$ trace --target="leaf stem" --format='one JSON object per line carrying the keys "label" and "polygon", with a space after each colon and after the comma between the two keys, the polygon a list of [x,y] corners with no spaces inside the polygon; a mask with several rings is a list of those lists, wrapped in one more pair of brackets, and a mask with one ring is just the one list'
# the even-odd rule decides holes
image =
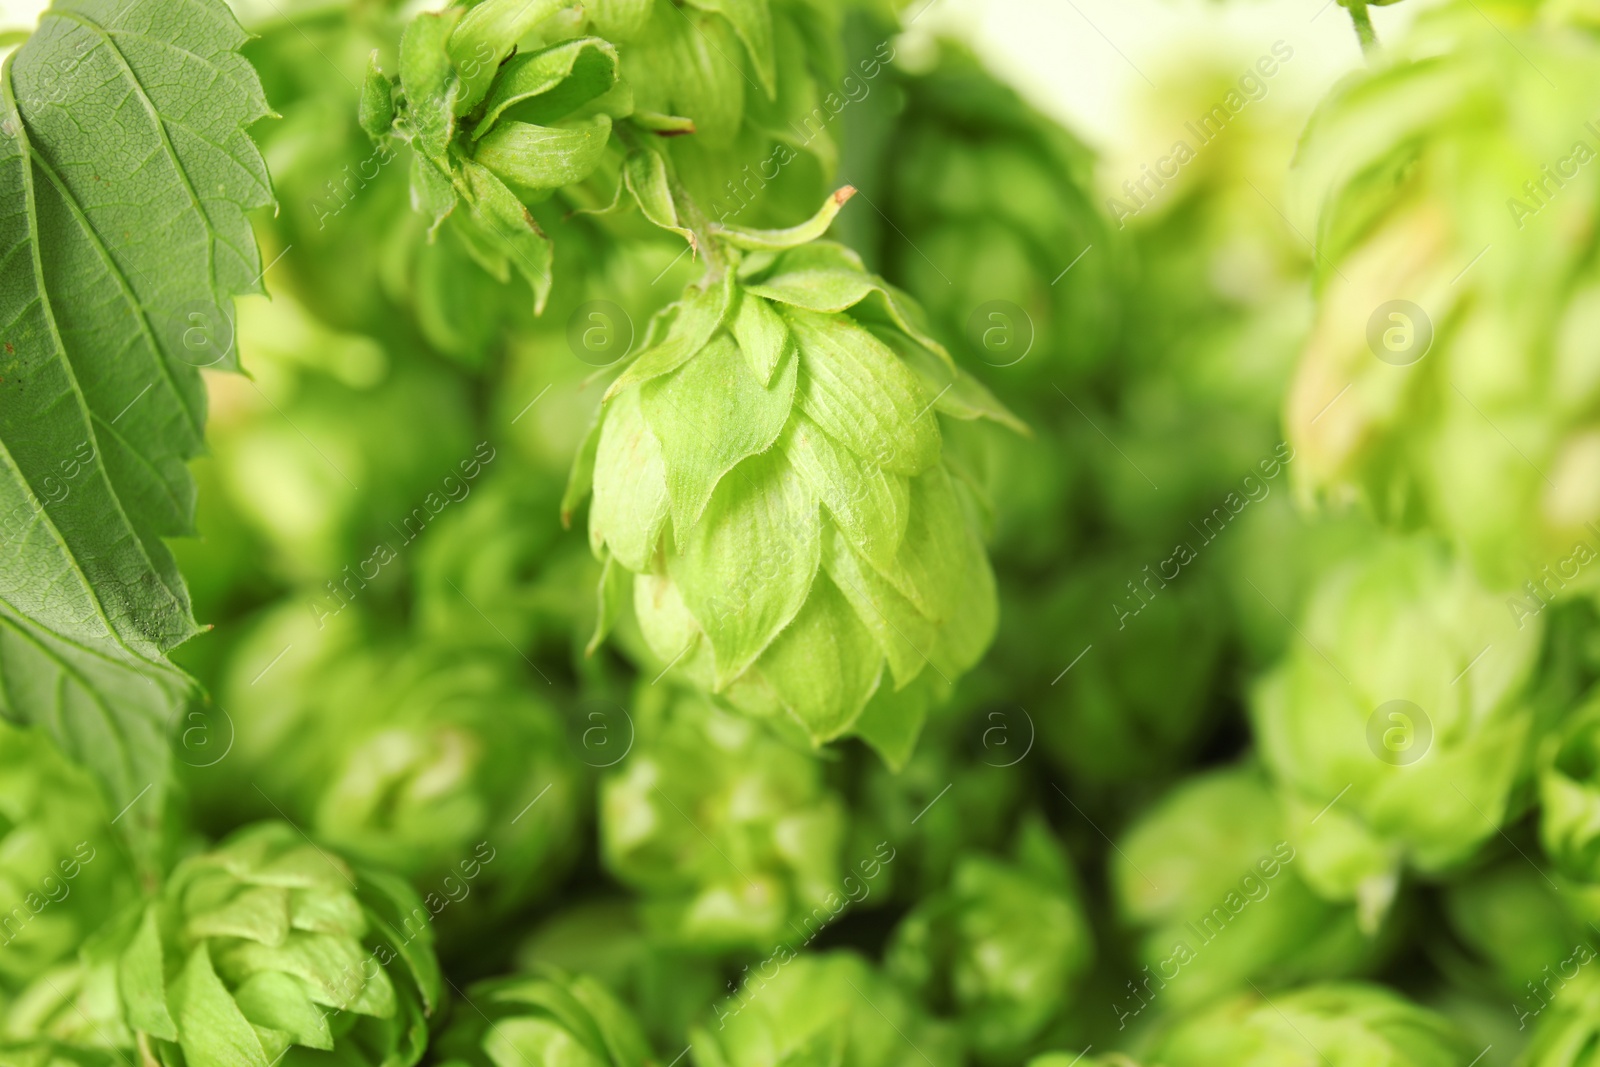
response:
{"label": "leaf stem", "polygon": [[1371,21],[1366,0],[1349,0],[1345,5],[1350,14],[1365,58],[1370,60],[1379,48],[1379,42]]}

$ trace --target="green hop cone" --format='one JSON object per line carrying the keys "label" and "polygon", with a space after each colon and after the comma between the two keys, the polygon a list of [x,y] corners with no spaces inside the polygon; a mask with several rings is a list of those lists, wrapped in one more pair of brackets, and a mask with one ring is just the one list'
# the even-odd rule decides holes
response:
{"label": "green hop cone", "polygon": [[683,1049],[690,1027],[723,990],[718,960],[651,937],[642,925],[633,900],[609,899],[581,903],[562,910],[533,932],[515,954],[520,970],[532,972],[542,965],[594,976],[635,1011],[655,1047]]}
{"label": "green hop cone", "polygon": [[1500,597],[1479,586],[1470,569],[1429,538],[1378,541],[1364,555],[1327,574],[1311,594],[1290,650],[1253,693],[1252,712],[1262,760],[1283,790],[1289,835],[1301,855],[1296,872],[1330,900],[1359,900],[1364,928],[1374,930],[1396,889],[1402,864],[1435,875],[1466,863],[1514,815],[1532,769],[1532,747],[1548,709],[1562,705],[1535,692],[1531,684],[1544,628],[1534,622],[1519,628]]}
{"label": "green hop cone", "polygon": [[397,876],[353,868],[284,823],[262,823],[241,830],[213,850],[180,863],[142,916],[117,964],[117,982],[127,1025],[166,1067],[263,1067],[320,1063],[316,1050],[332,1053],[340,1062],[378,1067],[409,1067],[420,1059],[427,1040],[428,1018],[440,1000],[440,979],[428,914],[413,891]]}
{"label": "green hop cone", "polygon": [[896,928],[885,956],[885,971],[943,1014],[955,1018],[968,1046],[985,1058],[1011,1060],[1066,1008],[1076,985],[1093,962],[1094,945],[1069,859],[1040,819],[1025,821],[1010,860],[970,852],[959,859],[946,889],[923,899]]}
{"label": "green hop cone", "polygon": [[1600,913],[1600,887],[1571,883],[1512,852],[1498,862],[1450,884],[1442,893],[1443,912],[1450,930],[1463,951],[1434,951],[1457,987],[1488,989],[1498,1004],[1509,993],[1517,1015],[1537,1015],[1579,970],[1594,961],[1597,933],[1588,922]]}
{"label": "green hop cone", "polygon": [[[458,4],[417,16],[400,42],[397,81],[370,65],[362,95],[361,124],[383,146],[395,136],[412,145],[412,203],[436,227],[447,219],[468,255],[503,283],[515,273],[531,286],[536,308],[542,308],[551,287],[552,245],[525,206],[587,177],[598,167],[610,140],[613,120],[632,111],[631,93],[619,82],[617,49],[599,37],[565,37],[564,0],[487,0],[471,8]],[[520,52],[517,42],[526,39],[541,42]]]}
{"label": "green hop cone", "polygon": [[995,369],[988,378],[1006,386],[1007,399],[1059,408],[1059,396],[1047,383],[1063,373],[1069,383],[1096,368],[1109,349],[1117,317],[1117,246],[1093,200],[1089,181],[1093,156],[1069,131],[1032,109],[958,42],[941,40],[939,65],[927,74],[898,79],[906,103],[889,136],[879,139],[892,193],[882,199],[894,228],[881,231],[886,272],[928,305],[945,335],[963,338],[967,350]]}
{"label": "green hop cone", "polygon": [[1600,972],[1591,953],[1570,982],[1560,982],[1554,994],[1547,999],[1529,999],[1516,1006],[1520,1020],[1532,1027],[1532,1036],[1518,1061],[1519,1067],[1592,1067],[1596,1062],[1596,1047],[1600,1040]]}
{"label": "green hop cone", "polygon": [[1295,470],[1304,488],[1334,499],[1357,498],[1398,527],[1430,526],[1460,546],[1491,585],[1522,589],[1523,612],[1538,612],[1549,600],[1596,588],[1600,551],[1600,427],[1594,415],[1600,388],[1589,344],[1600,316],[1600,280],[1587,238],[1600,197],[1591,101],[1600,89],[1600,39],[1560,24],[1579,15],[1579,5],[1501,5],[1492,18],[1468,3],[1451,3],[1423,12],[1407,41],[1387,43],[1381,60],[1339,85],[1309,123],[1296,160],[1306,217],[1316,217],[1320,309],[1286,404],[1286,423],[1300,458]]}
{"label": "green hop cone", "polygon": [[714,951],[745,947],[764,950],[808,923],[813,931],[843,909],[840,862],[848,819],[841,799],[824,786],[820,767],[810,755],[770,735],[760,723],[718,709],[697,695],[670,695],[654,687],[645,689],[634,712],[636,736],[632,752],[601,785],[601,853],[609,871],[640,894],[645,927],[660,940],[683,947]]}
{"label": "green hop cone", "polygon": [[[408,877],[447,936],[473,933],[553,887],[576,853],[581,771],[561,717],[539,694],[546,687],[502,646],[473,647],[472,634],[391,644],[363,631],[368,622],[350,608],[318,627],[311,611],[291,602],[268,613],[246,640],[225,700],[238,739],[228,758],[193,776],[208,801],[223,806],[227,820],[279,813],[352,858]],[[241,770],[255,788],[236,789]],[[269,673],[259,669],[281,655]],[[460,936],[441,938],[454,947]]]}
{"label": "green hop cone", "polygon": [[115,911],[135,898],[138,888],[132,866],[110,826],[110,817],[91,778],[64,758],[44,731],[19,727],[0,721],[0,997],[13,992],[54,964],[70,956]]}
{"label": "green hop cone", "polygon": [[406,875],[424,896],[428,906],[446,928],[457,931],[507,913],[556,883],[575,851],[580,788],[579,770],[563,725],[552,708],[536,696],[523,673],[495,655],[425,645],[375,659],[349,683],[351,688],[370,687],[370,697],[319,732],[331,759],[313,793],[300,798],[317,836],[355,859]]}
{"label": "green hop cone", "polygon": [[650,1067],[656,1060],[637,1019],[596,979],[586,975],[573,977],[547,966],[534,976],[517,975],[480,982],[469,988],[450,1025],[441,1033],[433,1048],[434,1061],[445,1067]]}
{"label": "green hop cone", "polygon": [[0,1049],[9,1045],[35,1048],[47,1046],[76,1055],[121,1057],[137,1043],[126,1021],[118,984],[118,961],[136,927],[140,909],[134,905],[122,911],[83,942],[75,957],[42,973],[0,1013]]}
{"label": "green hop cone", "polygon": [[[841,246],[816,241],[779,251],[755,251],[656,318],[638,355],[614,381],[574,469],[565,511],[592,491],[590,542],[605,564],[603,622],[631,603],[645,636],[663,664],[676,664],[695,682],[750,714],[782,718],[816,743],[857,733],[895,762],[905,759],[926,712],[929,686],[951,682],[982,656],[996,625],[995,587],[968,488],[942,443],[941,418],[1016,421],[920,326],[920,314],[904,295],[863,270],[859,258]],[[797,244],[832,218],[828,207],[799,233],[766,235],[723,229],[729,243]]]}
{"label": "green hop cone", "polygon": [[1292,1067],[1310,1063],[1351,1067],[1465,1067],[1479,1050],[1471,1047],[1445,1018],[1414,1004],[1383,987],[1354,983],[1329,983],[1265,997],[1253,993],[1216,1006],[1178,1024],[1162,1038],[1147,1060],[1162,1067]]}
{"label": "green hop cone", "polygon": [[950,1028],[927,1017],[910,998],[859,956],[846,951],[800,956],[785,948],[754,965],[738,992],[713,1008],[712,1016],[690,1036],[696,1067],[761,1067],[776,1062],[795,1067],[952,1067],[961,1062],[958,1039]]}
{"label": "green hop cone", "polygon": [[1600,883],[1600,694],[1591,694],[1557,731],[1544,741],[1541,753],[1538,788],[1541,810],[1539,818],[1540,840],[1559,872],[1585,883]]}
{"label": "green hop cone", "polygon": [[1258,769],[1246,766],[1212,771],[1184,781],[1134,823],[1111,858],[1114,895],[1118,914],[1138,930],[1138,960],[1144,967],[1114,1007],[1120,1020],[1143,1014],[1146,1006],[1189,1008],[1254,985],[1269,990],[1304,981],[1348,976],[1374,955],[1375,943],[1358,928],[1356,908],[1324,901],[1299,877],[1297,849],[1289,840],[1276,797]]}

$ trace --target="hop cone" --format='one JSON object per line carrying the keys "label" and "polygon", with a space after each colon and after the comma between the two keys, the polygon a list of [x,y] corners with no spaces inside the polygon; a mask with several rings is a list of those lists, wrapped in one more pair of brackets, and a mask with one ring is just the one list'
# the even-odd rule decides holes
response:
{"label": "hop cone", "polygon": [[[1525,995],[1514,1007],[1521,1023],[1532,1027],[1532,1036],[1518,1063],[1527,1067],[1586,1067],[1593,1062],[1596,1043],[1600,1041],[1600,981],[1596,975],[1592,950],[1586,958],[1572,959],[1570,948],[1556,960],[1581,967],[1570,982],[1558,980],[1554,985],[1545,985],[1541,995]],[[1547,997],[1543,993],[1551,990],[1554,994]]]}
{"label": "hop cone", "polygon": [[1111,858],[1115,899],[1119,914],[1139,931],[1138,960],[1144,967],[1134,983],[1139,995],[1121,993],[1117,1013],[1142,1014],[1144,999],[1168,1006],[1195,1006],[1244,989],[1251,983],[1268,990],[1297,982],[1347,976],[1373,956],[1374,942],[1359,931],[1354,907],[1327,902],[1314,893],[1297,871],[1298,855],[1270,786],[1254,768],[1229,768],[1193,778],[1180,785],[1135,823]]}
{"label": "hop cone", "polygon": [[598,981],[586,975],[572,978],[548,967],[540,976],[513,976],[474,984],[463,997],[467,1004],[434,1044],[435,1061],[446,1067],[648,1067],[655,1059],[637,1020]]}
{"label": "hop cone", "polygon": [[[682,187],[670,160],[679,158],[694,194],[720,219],[739,214],[754,200],[764,205],[757,217],[809,202],[832,176],[838,153],[828,129],[838,111],[824,106],[841,77],[836,4],[827,0],[760,0],[679,4],[661,0],[605,0],[580,7],[561,0],[487,0],[471,8],[457,3],[418,16],[403,34],[396,81],[372,64],[362,91],[361,122],[384,153],[398,137],[413,148],[412,201],[435,228],[447,221],[465,253],[502,282],[517,274],[531,286],[536,310],[543,308],[552,284],[553,246],[527,207],[560,191],[594,209],[627,191],[650,221],[689,237],[674,201]],[[659,144],[663,136],[682,137],[682,146]],[[809,165],[789,167],[803,153]]]}
{"label": "hop cone", "polygon": [[1511,852],[1497,863],[1449,885],[1442,896],[1443,912],[1455,937],[1468,949],[1465,962],[1471,969],[1456,977],[1457,985],[1472,985],[1510,994],[1520,1009],[1537,1010],[1553,990],[1572,978],[1571,968],[1592,962],[1594,931],[1586,924],[1600,912],[1600,887],[1571,883]]}
{"label": "hop cone", "polygon": [[601,587],[614,615],[630,599],[646,638],[659,657],[747,713],[785,718],[817,743],[855,732],[896,761],[904,758],[925,714],[929,686],[946,684],[975,663],[992,637],[997,613],[994,584],[967,489],[943,446],[939,416],[1015,421],[922,330],[908,298],[862,270],[858,257],[836,244],[814,243],[779,252],[755,252],[704,289],[694,289],[653,323],[644,349],[610,387],[592,435],[576,464],[568,507],[593,488],[589,519],[591,546],[607,563]]}
{"label": "hop cone", "polygon": [[646,926],[661,940],[690,948],[718,950],[742,946],[765,949],[809,923],[812,930],[827,924],[842,907],[840,866],[847,816],[840,798],[824,787],[820,768],[810,755],[772,737],[759,723],[717,709],[698,696],[666,697],[651,689],[636,710],[638,736],[632,754],[601,786],[601,845],[606,865],[620,880],[642,892]]}
{"label": "hop cone", "polygon": [[409,1067],[421,1057],[427,1038],[427,1018],[439,1000],[439,977],[428,913],[414,893],[394,875],[358,871],[281,822],[249,826],[209,852],[182,862],[144,913],[117,965],[117,982],[127,1024],[167,1067],[263,1067],[320,1062],[315,1050],[331,1053],[342,1063],[389,1067]]}
{"label": "hop cone", "polygon": [[724,989],[719,960],[651,936],[642,923],[633,900],[616,898],[582,902],[559,912],[533,932],[515,954],[519,970],[533,972],[543,965],[594,976],[635,1011],[654,1047],[682,1048],[689,1028]]}
{"label": "hop cone", "polygon": [[117,909],[132,900],[138,891],[134,874],[112,831],[108,814],[91,779],[65,759],[42,730],[25,729],[0,722],[0,996],[14,992],[52,965],[74,954],[85,939]]}
{"label": "hop cone", "polygon": [[459,930],[470,919],[502,915],[556,882],[576,847],[579,772],[562,724],[551,708],[531,694],[525,679],[496,656],[424,647],[393,657],[382,657],[360,676],[372,687],[370,698],[321,730],[330,758],[327,775],[301,801],[318,836],[352,857],[408,876],[427,901],[448,928]]}
{"label": "hop cone", "polygon": [[959,860],[946,889],[920,901],[895,931],[885,957],[886,971],[944,1014],[956,1018],[969,1046],[985,1057],[1012,1060],[1069,1004],[1073,988],[1092,963],[1093,941],[1068,858],[1041,822],[1029,821],[1019,835],[1014,862],[970,852]]}
{"label": "hop cone", "polygon": [[1149,1062],[1167,1067],[1295,1067],[1308,1062],[1369,1067],[1463,1067],[1477,1053],[1445,1019],[1406,1000],[1382,987],[1360,984],[1324,984],[1266,998],[1256,994],[1223,1003],[1177,1025],[1149,1056]]}
{"label": "hop cone", "polygon": [[[899,79],[907,102],[882,150],[892,194],[885,200],[896,230],[884,230],[885,271],[927,304],[945,335],[963,337],[972,353],[998,369],[993,378],[1013,385],[1007,398],[1033,396],[1056,408],[1060,398],[1047,385],[1052,375],[1083,376],[1108,350],[1117,315],[1114,262],[1118,253],[1088,188],[1092,154],[1068,131],[1032,109],[957,43],[944,41],[939,66],[927,74]],[[933,264],[960,265],[943,276]]]}
{"label": "hop cone", "polygon": [[1287,420],[1304,484],[1334,499],[1357,498],[1396,525],[1427,524],[1460,545],[1492,586],[1524,589],[1526,610],[1537,611],[1548,600],[1596,586],[1600,512],[1600,430],[1592,342],[1600,306],[1600,282],[1588,239],[1600,200],[1600,170],[1592,162],[1600,148],[1588,102],[1600,88],[1600,41],[1557,24],[1557,13],[1516,26],[1505,7],[1496,26],[1470,3],[1454,3],[1420,18],[1414,39],[1336,89],[1308,126],[1297,162],[1307,206],[1319,214],[1320,312],[1287,403]]}
{"label": "hop cone", "polygon": [[1519,629],[1502,600],[1478,585],[1469,568],[1430,539],[1379,541],[1363,556],[1323,577],[1297,629],[1300,639],[1258,687],[1252,700],[1256,734],[1265,765],[1285,789],[1290,834],[1301,854],[1296,871],[1330,899],[1360,899],[1367,929],[1373,928],[1392,897],[1402,862],[1431,874],[1465,863],[1516,812],[1517,792],[1531,772],[1531,750],[1546,708],[1562,704],[1559,694],[1548,701],[1529,690],[1543,627],[1534,623]]}
{"label": "hop cone", "polygon": [[[292,602],[268,614],[247,639],[224,697],[238,738],[227,759],[193,777],[207,808],[220,808],[230,820],[279,814],[353,858],[408,877],[443,930],[467,934],[533,898],[559,880],[576,848],[579,770],[561,718],[537,694],[520,664],[501,654],[437,639],[399,644],[359,643],[367,621],[348,608],[319,630],[311,613]],[[242,770],[257,787],[232,788]],[[463,627],[454,634],[457,641],[482,638]],[[263,677],[258,666],[284,654]]]}
{"label": "hop cone", "polygon": [[1600,826],[1596,825],[1595,812],[1600,809],[1600,700],[1592,694],[1561,728],[1559,733],[1544,742],[1539,779],[1541,842],[1558,869],[1567,876],[1588,883],[1600,882]]}
{"label": "hop cone", "polygon": [[784,949],[753,966],[738,992],[713,1008],[713,1017],[692,1034],[693,1057],[698,1067],[760,1067],[775,1063],[796,1067],[953,1067],[961,1061],[958,1043],[952,1030],[926,1017],[913,1001],[853,952],[798,956]]}

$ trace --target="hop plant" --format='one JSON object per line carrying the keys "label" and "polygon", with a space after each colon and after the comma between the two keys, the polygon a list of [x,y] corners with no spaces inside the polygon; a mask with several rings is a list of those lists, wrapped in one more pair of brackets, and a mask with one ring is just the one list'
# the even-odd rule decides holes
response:
{"label": "hop plant", "polygon": [[1166,1067],[1212,1067],[1224,1063],[1237,1067],[1291,1067],[1308,1061],[1368,1067],[1462,1067],[1476,1052],[1444,1018],[1376,985],[1334,983],[1312,986],[1268,998],[1254,993],[1220,1004],[1178,1024],[1158,1042],[1148,1061]]}
{"label": "hop plant", "polygon": [[1041,820],[1029,819],[1019,832],[1012,859],[970,853],[960,857],[947,888],[922,899],[896,928],[885,956],[885,971],[943,1014],[955,1018],[968,1046],[987,1059],[1010,1060],[1062,1012],[1094,958],[1094,945],[1069,859]]}
{"label": "hop plant", "polygon": [[96,928],[137,895],[138,887],[132,865],[110,827],[110,817],[90,776],[67,761],[44,732],[0,722],[0,997],[16,991],[51,966],[71,956]]}
{"label": "hop plant", "polygon": [[760,723],[718,709],[696,695],[667,695],[651,687],[635,706],[637,736],[632,753],[601,785],[601,851],[608,870],[643,895],[641,907],[647,929],[660,940],[705,951],[745,947],[765,950],[803,926],[814,932],[841,910],[841,857],[847,824],[842,800],[824,786],[820,769],[809,755],[770,735]]}
{"label": "hop plant", "polygon": [[1396,526],[1428,525],[1460,546],[1491,586],[1521,589],[1522,614],[1538,613],[1548,601],[1595,588],[1600,458],[1591,339],[1600,305],[1600,289],[1587,239],[1600,197],[1588,106],[1600,41],[1570,28],[1555,4],[1500,8],[1492,22],[1469,3],[1453,3],[1421,16],[1411,36],[1336,90],[1309,123],[1296,161],[1302,198],[1316,221],[1320,297],[1317,319],[1287,400],[1287,424],[1300,457],[1295,469],[1307,490],[1334,500],[1356,499]]}
{"label": "hop plant", "polygon": [[539,974],[492,979],[472,986],[463,996],[466,1006],[437,1038],[434,1048],[436,1061],[444,1067],[649,1067],[656,1062],[645,1035],[631,1013],[597,979],[584,975],[573,977],[546,966]]}
{"label": "hop plant", "polygon": [[428,912],[413,891],[395,875],[358,869],[313,844],[287,823],[262,823],[243,829],[210,851],[181,862],[142,914],[115,968],[125,1022],[157,1062],[172,1067],[267,1067],[274,1063],[317,1063],[316,1049],[353,1064],[409,1067],[420,1059],[428,1039],[428,1018],[439,1002],[440,982]]}
{"label": "hop plant", "polygon": [[644,634],[660,660],[749,714],[785,719],[816,743],[857,733],[895,762],[903,760],[927,710],[927,674],[945,684],[974,664],[992,638],[996,616],[994,583],[961,470],[943,448],[939,416],[1020,425],[927,334],[909,298],[863,270],[859,258],[839,245],[804,240],[822,229],[848,194],[848,187],[806,227],[787,235],[723,232],[734,244],[792,246],[754,252],[697,287],[653,322],[643,350],[613,382],[573,474],[566,508],[592,493],[590,543],[606,564],[601,590],[613,617],[630,599]]}
{"label": "hop plant", "polygon": [[1322,577],[1297,628],[1301,638],[1253,692],[1252,712],[1262,759],[1283,789],[1290,833],[1301,855],[1296,872],[1330,900],[1359,900],[1364,928],[1373,930],[1393,897],[1402,863],[1434,875],[1466,863],[1517,811],[1532,768],[1532,748],[1550,710],[1561,708],[1563,696],[1538,694],[1532,685],[1543,627],[1533,623],[1518,629],[1501,599],[1479,585],[1468,567],[1432,539],[1377,541],[1366,554]]}
{"label": "hop plant", "polygon": [[691,1034],[692,1055],[698,1067],[757,1067],[779,1062],[794,1067],[952,1067],[960,1062],[959,1043],[951,1029],[925,1016],[913,1001],[856,954],[842,951],[819,955],[799,955],[782,950],[759,963],[734,996],[713,1007],[712,1016]]}
{"label": "hop plant", "polygon": [[1246,766],[1214,771],[1183,781],[1133,825],[1112,856],[1112,885],[1119,915],[1138,930],[1140,973],[1118,999],[1118,1018],[1142,1015],[1147,1004],[1193,1007],[1254,985],[1268,990],[1310,980],[1344,977],[1371,960],[1376,944],[1359,929],[1354,907],[1327,902],[1313,892],[1296,870],[1297,854],[1272,789],[1258,769]]}

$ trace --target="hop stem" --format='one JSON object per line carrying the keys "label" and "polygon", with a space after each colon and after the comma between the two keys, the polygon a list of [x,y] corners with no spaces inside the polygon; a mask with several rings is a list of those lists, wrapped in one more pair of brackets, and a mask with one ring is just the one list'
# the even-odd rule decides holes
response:
{"label": "hop stem", "polygon": [[1367,2],[1363,0],[1350,0],[1346,5],[1352,19],[1364,56],[1370,59],[1380,46],[1369,15]]}

